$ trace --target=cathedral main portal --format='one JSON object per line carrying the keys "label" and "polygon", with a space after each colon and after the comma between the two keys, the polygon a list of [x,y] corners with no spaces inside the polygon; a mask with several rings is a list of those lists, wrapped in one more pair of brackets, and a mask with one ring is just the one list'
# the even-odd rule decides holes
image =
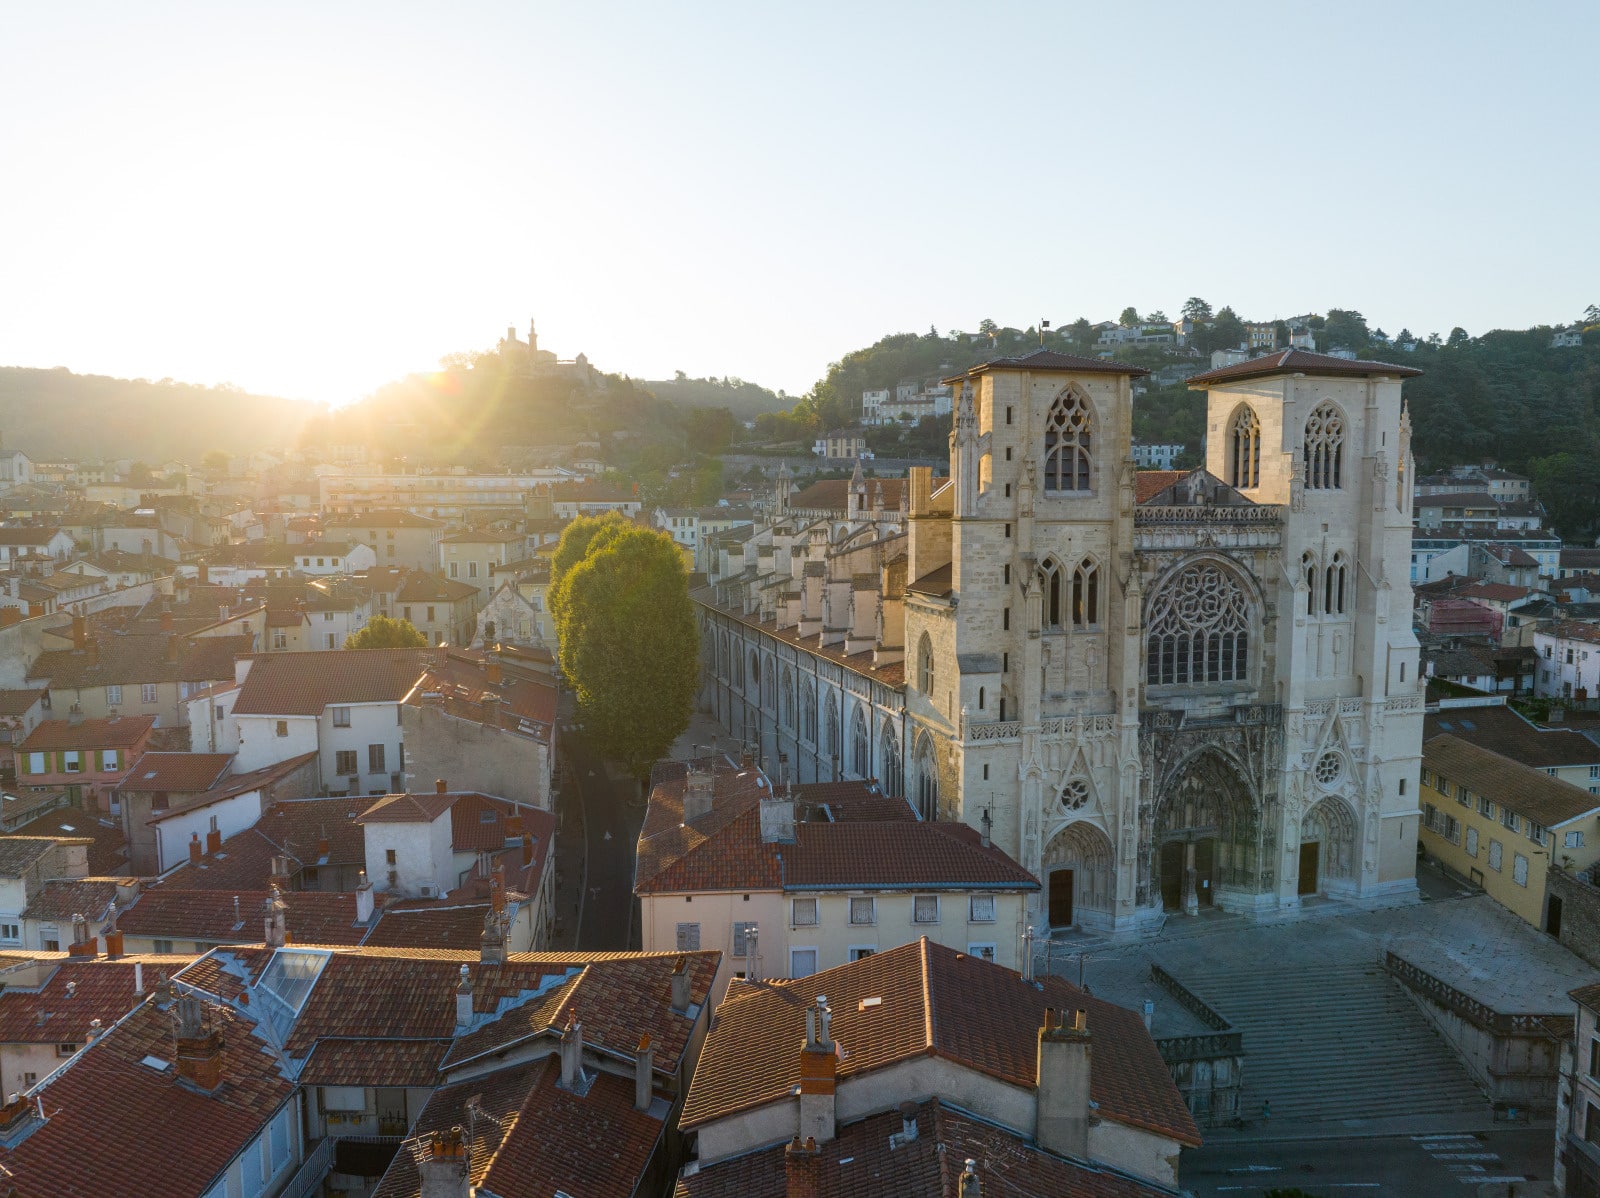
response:
{"label": "cathedral main portal", "polygon": [[1218,751],[1202,750],[1184,762],[1159,800],[1154,823],[1151,900],[1159,899],[1163,911],[1192,914],[1222,902],[1223,896],[1232,893],[1254,894],[1260,887],[1261,822],[1250,787],[1234,765]]}

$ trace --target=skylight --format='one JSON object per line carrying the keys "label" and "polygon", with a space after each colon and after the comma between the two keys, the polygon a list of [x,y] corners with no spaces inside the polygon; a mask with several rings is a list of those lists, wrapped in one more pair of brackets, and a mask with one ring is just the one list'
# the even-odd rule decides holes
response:
{"label": "skylight", "polygon": [[256,993],[270,1000],[265,1004],[272,1027],[282,1037],[288,1033],[331,955],[325,951],[280,948],[276,950],[256,986]]}

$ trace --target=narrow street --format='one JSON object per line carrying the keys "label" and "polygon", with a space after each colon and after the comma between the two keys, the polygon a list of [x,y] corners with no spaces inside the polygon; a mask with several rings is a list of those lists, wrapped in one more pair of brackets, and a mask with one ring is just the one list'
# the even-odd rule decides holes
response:
{"label": "narrow street", "polygon": [[584,742],[580,731],[565,733],[563,747],[567,768],[562,800],[581,811],[583,840],[571,837],[571,843],[562,846],[562,871],[568,885],[582,887],[576,947],[583,951],[615,951],[638,948],[640,940],[632,891],[634,850],[644,809],[631,801],[638,792],[632,779],[613,780],[605,764]]}

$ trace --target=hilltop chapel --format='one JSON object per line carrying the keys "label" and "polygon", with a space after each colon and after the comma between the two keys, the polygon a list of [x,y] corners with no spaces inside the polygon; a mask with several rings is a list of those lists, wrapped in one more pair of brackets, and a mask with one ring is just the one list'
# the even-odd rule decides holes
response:
{"label": "hilltop chapel", "polygon": [[1190,378],[1207,396],[1205,468],[1188,472],[1135,470],[1131,452],[1134,366],[1043,351],[982,363],[956,378],[948,478],[918,467],[905,479],[832,479],[798,490],[782,469],[770,522],[721,535],[699,603],[704,673],[700,702],[780,780],[875,779],[888,794],[906,794],[923,818],[966,821],[1023,864],[1042,884],[1030,922],[1121,937],[1214,907],[1256,918],[1281,917],[1314,895],[1371,905],[1413,896],[1423,695],[1409,581],[1412,463],[1402,385],[1414,368],[1288,350]]}

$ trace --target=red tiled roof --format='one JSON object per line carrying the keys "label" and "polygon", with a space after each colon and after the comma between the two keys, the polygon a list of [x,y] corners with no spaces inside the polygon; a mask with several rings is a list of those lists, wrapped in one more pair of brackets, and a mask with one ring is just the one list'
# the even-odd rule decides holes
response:
{"label": "red tiled roof", "polygon": [[[172,1013],[147,1002],[82,1052],[40,1091],[49,1119],[0,1156],[18,1195],[201,1195],[294,1093],[295,1086],[278,1066],[278,1058],[249,1018],[221,1005],[205,1003],[205,1020],[221,1030],[221,1086],[209,1095],[180,1084],[173,1062]],[[151,1147],[169,1143],[180,1128],[185,1149],[180,1152],[153,1151]],[[159,1070],[144,1062],[149,1057],[168,1064]]]}
{"label": "red tiled roof", "polygon": [[[858,818],[835,822],[813,819],[796,823],[793,843],[764,843],[760,826],[760,801],[772,797],[758,771],[740,771],[725,763],[716,771],[712,810],[689,825],[682,820],[686,774],[675,770],[658,775],[638,843],[635,889],[639,894],[766,889],[872,889],[916,886],[931,889],[1037,889],[1039,882],[997,848],[983,848],[979,834],[965,825],[908,820],[894,807],[895,817],[882,822]],[[843,795],[835,793],[829,803],[849,806]],[[857,791],[867,791],[864,783],[854,783]]]}
{"label": "red tiled roof", "polygon": [[434,665],[421,675],[403,701],[418,706],[439,701],[451,715],[484,722],[485,700],[495,699],[494,713],[499,726],[515,731],[524,731],[524,722],[543,727],[526,730],[546,736],[555,717],[557,692],[552,681],[520,669],[502,670],[500,683],[491,683],[488,678],[489,659],[483,654],[470,654],[451,649],[441,657],[436,654]]}
{"label": "red tiled roof", "polygon": [[49,693],[47,688],[35,689],[0,689],[0,717],[23,715],[41,701]]}
{"label": "red tiled roof", "polygon": [[1036,372],[1091,373],[1112,374],[1140,377],[1150,374],[1148,369],[1110,359],[1090,358],[1060,353],[1056,351],[1041,348],[1023,356],[995,358],[972,367],[962,375],[954,375],[941,381],[948,383],[954,383],[966,377],[974,377],[996,369],[1024,370]]}
{"label": "red tiled roof", "polygon": [[155,723],[154,716],[124,716],[101,719],[86,719],[76,723],[62,718],[40,722],[18,748],[18,752],[49,751],[75,749],[81,750],[133,746],[149,734]]}
{"label": "red tiled roof", "polygon": [[[198,867],[186,863],[164,876],[160,886],[181,889],[263,890],[269,883],[274,855],[286,855],[303,866],[327,864],[362,865],[365,861],[364,831],[355,818],[373,802],[367,796],[337,796],[330,798],[282,800],[275,802],[253,827],[225,839],[220,852],[205,856]],[[321,854],[319,843],[325,837],[328,842],[328,854]]]}
{"label": "red tiled roof", "polygon": [[402,947],[432,949],[479,950],[490,906],[487,902],[466,904],[443,900],[415,900],[392,904],[383,908],[378,921],[363,943],[376,947]]}
{"label": "red tiled roof", "polygon": [[478,594],[478,588],[463,582],[448,579],[429,573],[413,571],[406,575],[396,593],[395,598],[396,603],[453,603],[468,599]]}
{"label": "red tiled roof", "polygon": [[432,1087],[438,1083],[438,1066],[449,1045],[448,1040],[387,1040],[330,1038],[320,1041],[307,1059],[299,1077],[300,1085],[412,1087]]}
{"label": "red tiled roof", "polygon": [[[53,969],[45,983],[35,989],[18,987],[13,979],[0,994],[0,1043],[85,1043],[91,1021],[98,1018],[107,1029],[136,1005],[134,961],[123,959],[114,961],[65,958],[46,967]],[[147,991],[157,983],[156,971],[147,963],[143,966],[144,982]]]}
{"label": "red tiled roof", "polygon": [[272,787],[319,758],[319,752],[313,751],[241,774],[225,773],[210,789],[164,809],[154,812],[147,822],[155,823],[252,790],[264,790],[263,799],[269,801]]}
{"label": "red tiled roof", "polygon": [[1187,381],[1191,388],[1198,389],[1205,386],[1288,373],[1333,377],[1352,376],[1387,376],[1401,378],[1417,376],[1424,372],[1416,368],[1362,359],[1344,359],[1297,349],[1289,349],[1191,376]]}
{"label": "red tiled roof", "polygon": [[[855,508],[851,501],[851,479],[828,479],[814,482],[791,496],[788,509],[795,512],[819,510],[842,513]],[[865,480],[867,491],[867,502],[862,512],[869,513],[878,505],[886,511],[896,511],[900,506],[906,482],[903,478],[874,478]]]}
{"label": "red tiled roof", "polygon": [[403,793],[392,794],[376,799],[358,819],[357,823],[431,823],[449,810],[467,792],[424,792],[419,794]]}
{"label": "red tiled roof", "polygon": [[[1030,1135],[1009,1130],[931,1098],[917,1108],[918,1139],[892,1147],[891,1138],[903,1129],[899,1111],[877,1114],[840,1127],[836,1138],[820,1147],[821,1174],[830,1181],[821,1192],[830,1198],[962,1198],[959,1183],[965,1160],[974,1160],[984,1194],[1078,1198],[1169,1198],[1174,1192],[1101,1165],[1061,1157],[1039,1149]],[[678,1180],[673,1198],[787,1198],[785,1145],[774,1145],[707,1166]]]}
{"label": "red tiled roof", "polygon": [[1600,745],[1581,732],[1568,728],[1542,728],[1533,724],[1508,706],[1490,706],[1452,709],[1448,708],[1427,714],[1424,721],[1424,742],[1437,735],[1446,734],[1504,757],[1538,769],[1600,764]]}
{"label": "red tiled roof", "polygon": [[[119,916],[118,926],[126,935],[204,943],[236,944],[260,943],[264,931],[263,906],[271,897],[270,891],[182,890],[166,885],[147,890]],[[356,923],[356,896],[352,893],[289,891],[282,896],[287,908],[285,922],[295,944],[324,945],[358,945],[369,929]]]}
{"label": "red tiled roof", "polygon": [[32,895],[22,915],[27,919],[69,922],[75,914],[81,914],[91,921],[98,921],[104,917],[108,905],[117,895],[119,880],[111,877],[49,880]]}
{"label": "red tiled roof", "polygon": [[661,1113],[635,1111],[632,1079],[600,1072],[582,1097],[559,1086],[560,1060],[552,1056],[437,1090],[417,1120],[417,1138],[402,1146],[375,1192],[375,1198],[417,1198],[421,1191],[416,1155],[429,1133],[469,1124],[462,1112],[473,1097],[488,1117],[470,1122],[478,1137],[469,1145],[470,1180],[475,1190],[505,1198],[548,1198],[553,1192],[626,1198],[638,1194],[666,1127]]}
{"label": "red tiled roof", "polygon": [[1538,635],[1552,638],[1580,640],[1593,643],[1600,643],[1600,625],[1574,620],[1562,620],[1537,630]]}
{"label": "red tiled roof", "polygon": [[251,652],[250,636],[181,636],[173,658],[168,633],[97,635],[94,656],[69,649],[41,652],[28,669],[28,679],[48,679],[51,688],[83,688],[181,681],[194,682],[214,682],[233,678],[235,658]]}
{"label": "red tiled roof", "polygon": [[1144,504],[1178,481],[1187,472],[1174,470],[1142,470],[1135,472],[1135,504]]}
{"label": "red tiled roof", "polygon": [[120,822],[105,816],[105,821],[78,808],[69,807],[50,812],[31,821],[7,835],[32,838],[88,840],[88,861],[90,873],[96,876],[118,876],[127,866],[127,846]]}
{"label": "red tiled roof", "polygon": [[1479,582],[1461,589],[1457,593],[1458,597],[1464,599],[1483,599],[1493,601],[1512,601],[1524,598],[1534,593],[1530,588],[1499,583],[1487,582]]}
{"label": "red tiled roof", "polygon": [[[1098,999],[1051,975],[1029,984],[1015,972],[922,939],[798,981],[737,986],[729,991],[704,1046],[680,1123],[684,1130],[786,1099],[798,1083],[805,1008],[816,994],[827,994],[834,1013],[832,1032],[841,1050],[838,1069],[841,1088],[853,1078],[919,1056],[934,1055],[1016,1086],[1032,1089],[1036,1081],[1037,1034],[1046,1008],[1086,1010],[1095,1050],[1090,1093],[1103,1118],[1141,1128],[1190,1146],[1200,1144],[1199,1132],[1139,1015]],[[863,1008],[861,1000],[874,997],[883,1001]]]}
{"label": "red tiled roof", "polygon": [[120,790],[138,792],[169,792],[192,793],[204,792],[219,782],[233,761],[233,753],[182,753],[146,752],[136,761],[126,777],[119,785]]}
{"label": "red tiled roof", "polygon": [[255,655],[232,711],[236,715],[320,715],[326,707],[334,704],[400,703],[427,667],[429,649],[392,649],[340,650]]}

